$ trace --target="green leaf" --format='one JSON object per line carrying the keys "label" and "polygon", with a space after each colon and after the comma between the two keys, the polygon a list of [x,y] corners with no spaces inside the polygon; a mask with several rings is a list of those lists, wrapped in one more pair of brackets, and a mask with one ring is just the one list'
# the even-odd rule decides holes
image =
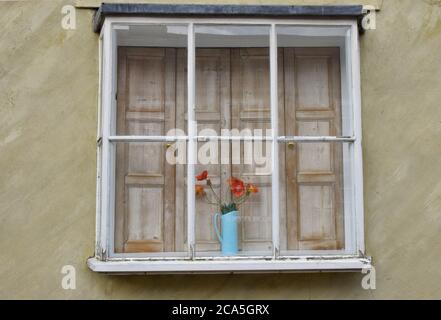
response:
{"label": "green leaf", "polygon": [[233,202],[227,205],[227,204],[222,205],[221,210],[222,214],[227,214],[233,211],[237,211],[237,207],[235,203]]}

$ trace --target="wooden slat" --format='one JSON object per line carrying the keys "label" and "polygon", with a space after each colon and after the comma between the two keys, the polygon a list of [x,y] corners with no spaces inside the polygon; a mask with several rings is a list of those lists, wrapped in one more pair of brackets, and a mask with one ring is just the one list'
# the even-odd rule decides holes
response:
{"label": "wooden slat", "polygon": [[126,120],[131,121],[131,120],[138,121],[162,122],[166,119],[163,112],[154,112],[142,111],[138,112],[132,111],[127,111],[126,114]]}
{"label": "wooden slat", "polygon": [[305,173],[299,174],[297,175],[297,179],[293,179],[298,183],[319,183],[317,182],[324,183],[335,183],[336,181],[336,175],[331,172],[328,174],[318,173],[310,173],[312,174]]}
{"label": "wooden slat", "polygon": [[333,109],[328,111],[297,111],[296,114],[296,119],[299,120],[312,120],[331,119],[331,120],[335,119],[336,115]]}
{"label": "wooden slat", "polygon": [[155,176],[151,175],[130,174],[129,174],[125,176],[125,180],[124,180],[126,185],[136,184],[139,185],[165,185],[165,178],[163,175],[159,175]]}
{"label": "wooden slat", "polygon": [[269,110],[270,106],[265,106],[264,108],[268,110],[253,110],[241,111],[240,114],[240,118],[244,121],[264,121],[269,122],[271,118],[271,114]]}
{"label": "wooden slat", "polygon": [[203,112],[197,111],[196,114],[196,119],[198,122],[215,123],[219,124],[220,120],[221,120],[221,116],[220,112],[215,113],[211,112]]}
{"label": "wooden slat", "polygon": [[124,251],[127,252],[133,253],[152,252],[159,252],[164,251],[164,247],[162,241],[158,241],[134,240],[130,240],[124,243]]}
{"label": "wooden slat", "polygon": [[340,244],[335,240],[314,240],[312,241],[302,241],[299,246],[300,251],[301,250],[335,250],[335,249],[340,247]]}

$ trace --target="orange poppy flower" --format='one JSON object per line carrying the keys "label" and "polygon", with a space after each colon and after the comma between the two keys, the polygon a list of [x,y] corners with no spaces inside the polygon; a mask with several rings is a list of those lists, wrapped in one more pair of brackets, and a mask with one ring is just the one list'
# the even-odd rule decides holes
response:
{"label": "orange poppy flower", "polygon": [[201,197],[205,196],[205,192],[204,187],[200,185],[196,185],[195,188],[196,192],[196,196]]}
{"label": "orange poppy flower", "polygon": [[233,177],[228,180],[230,187],[231,191],[235,197],[241,197],[245,192],[245,186],[243,181],[239,179]]}
{"label": "orange poppy flower", "polygon": [[258,187],[256,185],[252,184],[247,184],[247,192],[252,193],[258,193],[259,191]]}
{"label": "orange poppy flower", "polygon": [[204,171],[198,175],[196,177],[197,180],[200,181],[206,180],[208,176],[208,172],[206,170]]}

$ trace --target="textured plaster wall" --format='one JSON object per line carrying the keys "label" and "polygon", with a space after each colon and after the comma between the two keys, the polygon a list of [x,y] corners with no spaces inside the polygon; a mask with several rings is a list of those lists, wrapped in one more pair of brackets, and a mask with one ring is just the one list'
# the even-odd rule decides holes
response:
{"label": "textured plaster wall", "polygon": [[[366,298],[441,298],[441,113],[441,0],[393,0],[375,1],[382,9],[377,18],[377,30],[366,33],[361,40],[366,228],[367,253],[372,255],[377,272],[377,291],[364,291],[360,285],[362,274],[221,275],[155,276],[109,276],[92,273],[86,266],[86,259],[93,253],[95,225],[95,146],[98,69],[97,35],[91,31],[92,10],[77,10],[77,31],[65,31],[60,26],[62,4],[74,1],[0,1],[0,178],[0,298],[53,298],[62,299],[91,298],[299,298],[303,299]],[[68,263],[77,269],[77,289],[72,291],[61,290],[61,267]],[[273,3],[306,3],[306,1],[278,1]],[[251,0],[236,2],[244,4],[263,3]],[[340,2],[323,0],[323,4]]]}

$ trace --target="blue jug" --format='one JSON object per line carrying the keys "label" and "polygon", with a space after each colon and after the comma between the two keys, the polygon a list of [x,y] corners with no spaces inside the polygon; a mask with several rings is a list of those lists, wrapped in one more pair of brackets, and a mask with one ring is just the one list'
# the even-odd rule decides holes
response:
{"label": "blue jug", "polygon": [[220,235],[217,222],[218,220],[219,213],[214,214],[214,226],[216,234],[221,244],[221,249],[222,255],[227,256],[236,255],[238,252],[238,219],[239,215],[238,211],[233,211],[226,214],[221,215],[221,222],[222,236]]}

